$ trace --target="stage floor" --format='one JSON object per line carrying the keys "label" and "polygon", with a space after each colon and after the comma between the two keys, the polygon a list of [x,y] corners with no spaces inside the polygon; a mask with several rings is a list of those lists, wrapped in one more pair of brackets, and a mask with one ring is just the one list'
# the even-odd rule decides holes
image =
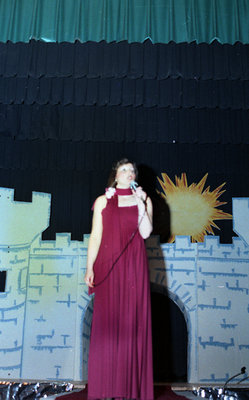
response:
{"label": "stage floor", "polygon": [[[49,400],[87,400],[87,386],[81,382],[73,383],[67,383],[35,382],[0,382],[0,400],[21,400],[33,400],[45,397]],[[249,384],[228,385],[226,388],[229,392],[225,392],[226,396],[218,394],[224,385],[218,384],[214,385],[213,383],[203,385],[183,382],[181,383],[158,383],[154,385],[154,400],[201,400],[201,398],[206,398],[214,400],[223,400],[228,397],[231,400],[249,400]]]}

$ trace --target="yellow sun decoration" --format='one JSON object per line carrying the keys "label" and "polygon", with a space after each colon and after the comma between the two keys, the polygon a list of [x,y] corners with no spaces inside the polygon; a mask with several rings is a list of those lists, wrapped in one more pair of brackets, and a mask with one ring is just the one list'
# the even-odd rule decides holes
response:
{"label": "yellow sun decoration", "polygon": [[218,201],[218,199],[226,190],[221,190],[225,183],[222,184],[213,191],[210,191],[210,185],[204,191],[204,186],[207,179],[208,173],[201,179],[199,183],[193,183],[188,187],[186,173],[182,173],[180,178],[175,175],[175,185],[166,173],[162,173],[162,181],[159,177],[158,180],[163,190],[161,194],[166,201],[170,209],[171,227],[171,237],[169,242],[174,242],[176,235],[190,235],[192,242],[203,242],[205,235],[210,234],[214,235],[212,227],[219,228],[213,221],[216,220],[232,219],[232,215],[216,208],[223,205],[227,203]]}

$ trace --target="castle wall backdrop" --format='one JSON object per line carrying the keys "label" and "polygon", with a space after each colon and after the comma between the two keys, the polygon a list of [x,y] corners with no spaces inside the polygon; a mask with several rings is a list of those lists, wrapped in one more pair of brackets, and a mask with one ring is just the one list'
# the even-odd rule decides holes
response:
{"label": "castle wall backdrop", "polygon": [[[33,193],[32,203],[18,202],[14,201],[14,189],[0,188],[0,206],[2,221],[0,228],[0,271],[5,272],[6,278],[4,290],[0,294],[0,378],[5,379],[18,379],[86,381],[89,339],[92,309],[92,299],[88,296],[87,289],[83,281],[86,262],[88,235],[84,235],[84,241],[71,241],[70,233],[58,234],[55,241],[43,241],[40,234],[49,226],[50,206],[50,195],[45,193]],[[249,198],[233,198],[234,231],[240,236],[233,238],[233,244],[220,244],[218,236],[205,236],[203,243],[192,243],[189,236],[176,236],[174,243],[160,245],[158,237],[152,237],[147,241],[147,245],[151,277],[151,282],[161,290],[166,290],[168,295],[182,311],[186,322],[188,337],[188,382],[223,382],[249,362],[248,318],[249,310],[249,291],[248,286],[249,264],[249,237],[248,233],[249,211]],[[160,317],[164,318],[163,309]]]}

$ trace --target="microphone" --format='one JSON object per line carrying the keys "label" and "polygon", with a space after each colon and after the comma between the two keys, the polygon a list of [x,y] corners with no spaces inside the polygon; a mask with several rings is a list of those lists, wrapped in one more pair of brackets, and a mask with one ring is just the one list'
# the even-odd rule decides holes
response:
{"label": "microphone", "polygon": [[134,190],[135,192],[137,187],[138,187],[138,183],[135,181],[131,181],[130,184],[130,189]]}

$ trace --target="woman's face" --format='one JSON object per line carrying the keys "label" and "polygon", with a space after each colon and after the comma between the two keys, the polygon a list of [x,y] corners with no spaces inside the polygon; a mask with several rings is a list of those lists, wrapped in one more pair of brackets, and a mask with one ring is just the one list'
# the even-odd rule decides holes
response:
{"label": "woman's face", "polygon": [[120,188],[128,188],[130,184],[131,181],[135,180],[136,176],[134,168],[132,164],[130,163],[122,165],[117,169],[116,175],[117,187]]}

